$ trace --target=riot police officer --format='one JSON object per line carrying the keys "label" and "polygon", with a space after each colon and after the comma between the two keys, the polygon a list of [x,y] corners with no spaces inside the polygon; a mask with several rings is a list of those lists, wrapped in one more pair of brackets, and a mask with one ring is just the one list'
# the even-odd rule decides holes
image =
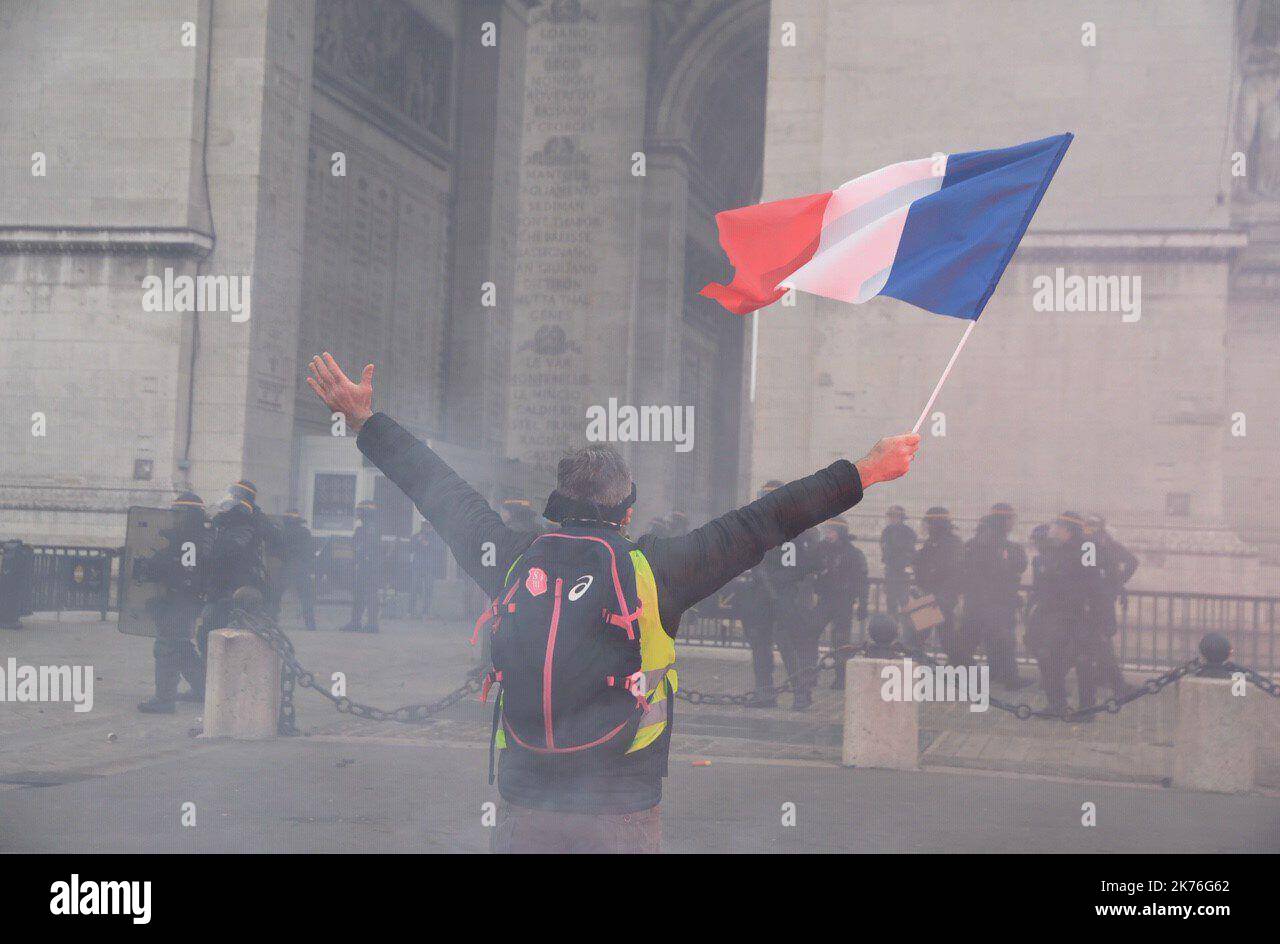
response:
{"label": "riot police officer", "polygon": [[[170,505],[176,513],[173,527],[161,532],[167,544],[143,563],[142,576],[163,586],[163,594],[150,604],[157,632],[153,648],[155,663],[155,696],[137,706],[143,713],[172,713],[177,700],[204,701],[204,666],[194,642],[196,622],[203,605],[202,579],[206,569],[205,556],[211,543],[203,499],[193,492],[183,490]],[[190,690],[180,695],[178,689],[180,678],[185,678]]]}
{"label": "riot police officer", "polygon": [[1104,517],[1092,514],[1085,522],[1085,538],[1095,543],[1099,576],[1095,583],[1096,596],[1089,604],[1089,622],[1093,633],[1092,637],[1095,675],[1098,681],[1110,688],[1118,698],[1132,690],[1125,680],[1115,655],[1112,640],[1117,630],[1116,607],[1126,585],[1138,567],[1138,558],[1108,532]]}
{"label": "riot police officer", "polygon": [[1061,714],[1067,710],[1066,678],[1071,668],[1076,670],[1080,707],[1093,705],[1095,688],[1094,671],[1088,637],[1091,631],[1087,621],[1088,602],[1094,594],[1098,568],[1084,565],[1083,520],[1076,512],[1067,511],[1058,516],[1041,539],[1041,552],[1035,561],[1031,611],[1028,618],[1027,642],[1038,661],[1049,710]]}
{"label": "riot police officer", "polygon": [[[752,656],[755,695],[750,703],[751,707],[776,707],[776,696],[773,692],[773,668],[775,637],[775,612],[778,608],[777,592],[766,574],[767,554],[765,560],[741,576],[742,583],[738,595],[742,604],[741,617],[744,633],[751,648]],[[762,497],[783,483],[775,479],[764,483],[757,496]],[[663,521],[664,535],[667,522]]]}
{"label": "riot police officer", "polygon": [[814,582],[821,567],[817,535],[811,530],[798,535],[791,548],[785,544],[766,555],[763,562],[766,578],[772,586],[776,595],[775,616],[775,633],[788,677],[792,680],[793,710],[806,710],[812,703],[812,690],[817,680],[818,642],[822,629],[818,614]]}
{"label": "riot police officer", "polygon": [[283,524],[279,531],[279,547],[284,564],[280,577],[279,596],[282,600],[285,591],[292,590],[297,594],[305,628],[310,631],[316,631],[314,604],[315,540],[298,509],[289,509],[283,517]]}
{"label": "riot police officer", "polygon": [[236,590],[247,587],[257,590],[266,601],[268,589],[265,560],[265,536],[268,532],[262,526],[256,500],[257,489],[248,479],[242,479],[230,485],[212,521],[212,538],[209,552],[206,605],[201,615],[198,633],[199,649],[203,657],[207,655],[207,638],[211,631],[227,627],[236,604],[233,599]]}
{"label": "riot police officer", "polygon": [[997,503],[979,522],[976,535],[965,546],[963,636],[968,642],[979,641],[987,655],[993,683],[1012,689],[1024,687],[1017,670],[1015,630],[1021,577],[1028,565],[1027,556],[1022,547],[1008,539],[1016,516],[1008,503]]}
{"label": "riot police officer", "polygon": [[522,531],[544,531],[543,524],[529,500],[521,497],[511,496],[501,501],[501,508],[505,523],[512,529]]}
{"label": "riot police officer", "polygon": [[[758,707],[774,707],[777,695],[772,692],[773,648],[776,643],[783,660],[784,670],[793,683],[793,709],[804,710],[812,704],[812,688],[816,680],[815,668],[818,660],[818,639],[820,632],[813,591],[813,580],[821,567],[813,533],[805,531],[792,542],[770,550],[750,573],[750,582],[744,586],[747,602],[743,617],[744,630],[752,649],[756,696],[751,705]],[[784,483],[771,479],[760,489],[760,498]]]}
{"label": "riot police officer", "polygon": [[429,523],[424,520],[412,539],[410,545],[410,565],[412,585],[412,597],[411,610],[415,616],[424,617],[429,615],[433,582],[435,575],[435,550],[431,536],[433,531]]}
{"label": "riot police officer", "polygon": [[[815,579],[818,610],[817,621],[819,638],[829,624],[831,628],[831,644],[833,649],[850,644],[855,602],[859,621],[867,618],[869,585],[868,565],[864,553],[855,545],[847,524],[843,519],[837,518],[826,523],[819,548],[821,569]],[[844,689],[847,659],[839,658],[836,664],[833,688]]]}
{"label": "riot police officer", "polygon": [[342,627],[342,631],[378,633],[379,629],[378,622],[378,591],[381,574],[382,541],[377,519],[377,504],[367,500],[357,504],[358,523],[353,536],[355,570],[353,584],[353,606],[351,618],[348,624]]}
{"label": "riot police officer", "polygon": [[[1036,555],[1031,562],[1033,589],[1036,585],[1036,578],[1044,566],[1048,563],[1050,552],[1054,542],[1050,540],[1049,533],[1052,526],[1048,522],[1034,526],[1029,535],[1029,545],[1035,550]],[[1027,600],[1027,611],[1029,612],[1035,602],[1034,594]]]}
{"label": "riot police officer", "polygon": [[669,523],[667,519],[659,516],[654,518],[646,532],[656,538],[666,538],[670,536],[669,529]]}
{"label": "riot police officer", "polygon": [[901,505],[893,505],[886,512],[887,525],[882,531],[879,540],[884,571],[886,609],[891,614],[897,614],[906,603],[910,582],[909,569],[914,560],[918,538],[915,531],[905,523],[906,514]]}
{"label": "riot police officer", "polygon": [[[766,554],[761,563],[742,575],[738,598],[743,629],[752,652],[755,695],[749,705],[753,707],[776,707],[776,694],[773,690],[773,654],[775,643],[782,656],[786,676],[797,676],[803,656],[798,650],[809,651],[808,637],[812,636],[813,659],[807,667],[815,666],[817,659],[816,615],[810,602],[801,594],[803,579],[816,573],[816,553],[800,552],[810,544],[806,535],[800,535],[792,545],[775,548]],[[812,673],[796,680],[794,707],[800,711],[811,704]],[[775,479],[764,483],[757,496],[761,498],[784,483]],[[805,565],[798,566],[802,557]]]}
{"label": "riot police officer", "polygon": [[251,493],[251,502],[253,506],[253,527],[263,553],[266,605],[273,618],[278,618],[280,605],[284,590],[283,582],[273,572],[267,562],[270,557],[282,561],[286,554],[282,529],[274,523],[270,517],[263,512],[257,501],[257,488],[248,479],[242,479],[236,484]]}
{"label": "riot police officer", "polygon": [[963,664],[971,661],[973,647],[964,639],[958,630],[955,612],[960,597],[963,573],[964,551],[963,543],[955,532],[950,513],[945,507],[935,506],[928,509],[925,515],[926,539],[916,553],[913,564],[915,582],[920,589],[933,596],[943,615],[943,622],[940,629],[941,642],[951,664]]}

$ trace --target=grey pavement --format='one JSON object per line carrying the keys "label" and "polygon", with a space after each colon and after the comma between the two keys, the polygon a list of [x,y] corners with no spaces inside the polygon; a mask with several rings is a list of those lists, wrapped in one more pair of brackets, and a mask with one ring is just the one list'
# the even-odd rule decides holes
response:
{"label": "grey pavement", "polygon": [[[11,852],[405,852],[486,851],[488,844],[483,804],[497,798],[486,782],[484,745],[441,741],[421,744],[375,739],[306,738],[266,743],[229,743],[107,777],[0,793],[0,850]],[[1280,852],[1280,799],[1183,793],[1159,788],[944,771],[904,772],[847,769],[809,762],[713,759],[710,766],[694,766],[688,755],[676,755],[662,805],[667,852]],[[1097,826],[1081,826],[1083,803],[1097,804]],[[182,804],[195,803],[196,825],[181,825]],[[795,803],[795,826],[783,826],[784,804]]]}
{"label": "grey pavement", "polygon": [[[38,664],[93,664],[96,682],[94,711],[74,714],[68,704],[0,704],[0,851],[478,851],[488,847],[482,804],[497,797],[486,781],[489,709],[470,699],[426,725],[378,724],[338,713],[311,691],[295,696],[303,737],[252,744],[194,739],[202,707],[182,704],[174,716],[140,716],[133,707],[150,693],[150,640],[120,635],[112,622],[35,620],[19,632],[0,632],[0,657]],[[926,770],[910,773],[839,768],[839,695],[823,688],[813,711],[792,713],[787,696],[772,710],[678,706],[672,768],[663,805],[669,851],[1280,851],[1280,798],[1269,788],[1242,798],[1189,793],[1158,787],[1167,746],[1167,692],[1087,726],[1024,722],[996,713],[972,714],[956,706],[925,706],[921,739]],[[302,631],[285,620],[302,661],[326,680],[335,669],[346,674],[349,696],[385,707],[435,699],[457,685],[475,660],[461,625],[390,620],[378,636]],[[739,654],[681,647],[681,685],[707,691],[750,688],[750,663]],[[1098,826],[1080,825],[1085,802],[1098,804]],[[182,803],[195,803],[196,826],[180,825]],[[796,826],[782,826],[783,804],[796,803]],[[338,626],[343,613],[322,610],[321,625]]]}

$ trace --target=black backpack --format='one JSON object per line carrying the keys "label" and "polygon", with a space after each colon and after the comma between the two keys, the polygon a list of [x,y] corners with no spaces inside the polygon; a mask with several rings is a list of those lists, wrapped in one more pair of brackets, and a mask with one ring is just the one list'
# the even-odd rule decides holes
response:
{"label": "black backpack", "polygon": [[477,620],[475,641],[481,628],[489,624],[492,665],[481,699],[485,701],[494,682],[501,687],[495,700],[490,757],[490,779],[493,783],[493,742],[501,725],[508,749],[546,756],[580,756],[588,752],[623,754],[629,748],[647,706],[641,669],[640,606],[629,543],[618,534],[552,533],[540,535],[510,569],[502,592]]}

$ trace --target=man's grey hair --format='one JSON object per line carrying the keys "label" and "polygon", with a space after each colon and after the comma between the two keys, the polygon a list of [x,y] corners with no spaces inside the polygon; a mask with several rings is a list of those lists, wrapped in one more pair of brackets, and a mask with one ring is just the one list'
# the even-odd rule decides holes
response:
{"label": "man's grey hair", "polygon": [[631,473],[624,459],[613,447],[605,444],[593,444],[569,453],[560,460],[558,466],[558,490],[567,497],[576,500],[593,502],[602,507],[616,506],[630,496],[632,484]]}

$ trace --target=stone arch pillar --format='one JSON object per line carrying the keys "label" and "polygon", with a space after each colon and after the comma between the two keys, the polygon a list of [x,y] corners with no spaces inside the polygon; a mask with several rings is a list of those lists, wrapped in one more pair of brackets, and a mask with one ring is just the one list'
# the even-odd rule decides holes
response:
{"label": "stone arch pillar", "polygon": [[[639,530],[654,516],[681,509],[695,518],[730,506],[741,498],[738,471],[743,432],[749,430],[742,356],[749,325],[721,312],[710,315],[696,295],[708,269],[723,264],[712,218],[717,211],[759,199],[769,3],[765,0],[695,4],[680,14],[654,15],[646,143],[647,175],[640,212],[641,232],[637,270],[637,302],[633,333],[634,364],[633,397],[636,404],[689,405],[690,341],[716,348],[714,376],[700,378],[694,452],[679,456],[669,444],[639,444],[631,451],[635,477],[643,486],[636,515]],[[743,100],[759,110],[759,139],[746,166],[716,163],[728,145],[721,122],[735,122],[739,116],[708,112],[728,85],[743,93]],[[758,90],[742,80],[744,71],[759,83]],[[729,269],[725,266],[711,277],[728,277]],[[728,166],[730,179],[716,178]],[[702,263],[689,266],[690,252]],[[710,406],[714,415],[701,415]]]}

